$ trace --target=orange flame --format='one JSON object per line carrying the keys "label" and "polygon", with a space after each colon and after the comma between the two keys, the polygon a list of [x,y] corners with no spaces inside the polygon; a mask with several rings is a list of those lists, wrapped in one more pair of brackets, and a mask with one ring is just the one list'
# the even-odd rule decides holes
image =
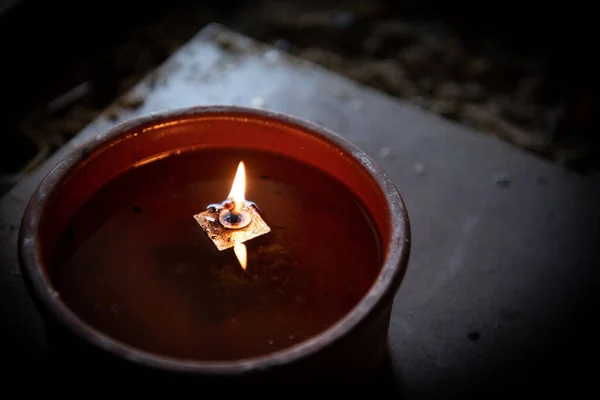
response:
{"label": "orange flame", "polygon": [[[233,200],[234,204],[233,213],[240,213],[245,204],[245,188],[246,184],[245,179],[245,167],[243,161],[240,161],[237,170],[228,199]],[[246,270],[247,264],[247,251],[246,247],[242,242],[234,245],[234,252],[243,270]]]}
{"label": "orange flame", "polygon": [[240,161],[232,186],[231,190],[229,194],[228,199],[233,200],[234,204],[233,213],[239,214],[244,206],[245,204],[245,188],[246,184],[245,179],[245,169],[243,161]]}

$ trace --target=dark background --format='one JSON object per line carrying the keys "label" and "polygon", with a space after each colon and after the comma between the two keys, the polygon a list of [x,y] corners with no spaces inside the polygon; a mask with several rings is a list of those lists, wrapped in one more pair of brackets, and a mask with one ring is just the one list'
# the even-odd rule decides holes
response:
{"label": "dark background", "polygon": [[[19,0],[3,2],[0,8],[0,45],[2,49],[2,113],[7,124],[0,137],[0,185],[3,192],[91,121],[102,110],[154,68],[207,23],[217,22],[262,41],[270,43],[357,80],[445,116],[514,142],[504,131],[504,121],[515,127],[527,143],[529,136],[551,138],[550,143],[527,149],[583,173],[598,170],[597,143],[597,78],[593,39],[596,29],[592,5],[582,1],[563,3],[516,1],[491,2],[422,0],[418,1],[337,1],[291,0],[217,1],[119,2],[111,0],[92,2]],[[464,100],[499,108],[499,122],[461,113],[454,100],[448,102],[436,94],[445,82],[465,84],[461,92],[478,98]],[[459,48],[457,62],[434,69],[437,59],[425,45],[419,45],[419,37],[433,30],[439,42],[451,37]],[[83,83],[87,85],[76,100],[57,111],[47,111],[51,101]],[[464,78],[479,55],[488,63],[482,76]],[[412,47],[425,53],[425,65],[406,60],[406,49]],[[407,81],[398,83],[394,74],[397,69],[408,70]],[[535,83],[525,96],[517,86],[528,80]],[[480,90],[473,95],[464,88]],[[441,42],[442,51],[450,49]],[[408,37],[398,33],[408,30]]]}

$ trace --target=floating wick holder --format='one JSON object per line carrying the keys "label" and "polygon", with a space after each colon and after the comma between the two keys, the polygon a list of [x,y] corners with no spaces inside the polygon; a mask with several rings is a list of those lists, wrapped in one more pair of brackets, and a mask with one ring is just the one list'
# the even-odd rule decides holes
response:
{"label": "floating wick holder", "polygon": [[254,207],[251,206],[242,210],[240,214],[241,221],[234,224],[224,221],[231,210],[218,210],[209,209],[195,215],[194,218],[216,247],[220,251],[231,248],[237,244],[242,243],[272,231]]}
{"label": "floating wick holder", "polygon": [[232,229],[239,229],[244,228],[249,225],[252,219],[251,215],[245,210],[241,210],[241,211],[237,216],[233,215],[232,210],[222,210],[219,215],[219,221],[225,228]]}

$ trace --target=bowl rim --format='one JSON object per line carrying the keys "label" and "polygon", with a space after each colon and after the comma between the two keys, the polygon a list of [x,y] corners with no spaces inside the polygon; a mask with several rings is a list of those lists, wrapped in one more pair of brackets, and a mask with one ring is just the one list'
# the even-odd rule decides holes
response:
{"label": "bowl rim", "polygon": [[[234,375],[286,365],[306,358],[332,345],[347,336],[367,317],[393,300],[407,269],[410,253],[410,222],[404,202],[397,188],[385,171],[365,152],[338,134],[322,126],[299,117],[275,111],[234,106],[195,106],[161,111],[140,116],[118,124],[78,146],[58,162],[39,184],[27,205],[20,227],[18,241],[18,253],[19,263],[30,293],[41,307],[55,318],[72,333],[95,346],[120,358],[155,369],[180,373],[214,375]],[[343,317],[327,329],[302,342],[275,352],[253,357],[227,361],[207,361],[177,358],[153,353],[115,339],[90,325],[78,317],[61,299],[43,265],[39,233],[37,227],[51,193],[77,164],[81,162],[82,148],[89,154],[115,138],[139,126],[156,125],[167,122],[206,117],[210,115],[225,116],[235,118],[252,118],[299,129],[304,133],[326,140],[346,152],[348,156],[368,173],[384,195],[390,212],[390,240],[386,244],[381,269],[374,282],[358,304]]]}

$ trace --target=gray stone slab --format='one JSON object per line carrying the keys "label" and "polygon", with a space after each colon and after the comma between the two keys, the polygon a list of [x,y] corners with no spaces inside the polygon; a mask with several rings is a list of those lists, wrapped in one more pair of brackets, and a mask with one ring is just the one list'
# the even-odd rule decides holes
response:
{"label": "gray stone slab", "polygon": [[375,158],[393,178],[407,203],[413,230],[412,256],[409,269],[395,302],[389,337],[392,376],[396,386],[409,399],[444,393],[446,399],[455,396],[459,389],[485,382],[501,383],[510,371],[517,371],[524,355],[552,352],[550,339],[565,331],[566,324],[576,324],[575,311],[588,311],[581,304],[587,294],[583,283],[594,283],[588,275],[599,227],[595,206],[599,204],[598,177],[583,178],[496,139],[445,120],[310,64],[256,43],[213,24],[198,34],[131,92],[145,95],[146,101],[138,110],[119,110],[118,121],[111,121],[107,111],[0,201],[2,331],[6,338],[1,344],[19,351],[15,366],[39,365],[44,353],[42,326],[23,286],[16,262],[16,233],[26,202],[44,175],[69,150],[120,121],[158,110],[204,104],[228,104],[263,107],[294,114],[320,123],[348,138]]}

